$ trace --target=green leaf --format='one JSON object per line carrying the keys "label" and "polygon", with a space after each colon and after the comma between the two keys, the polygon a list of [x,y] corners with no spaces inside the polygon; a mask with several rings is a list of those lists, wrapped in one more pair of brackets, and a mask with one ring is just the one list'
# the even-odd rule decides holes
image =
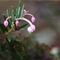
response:
{"label": "green leaf", "polygon": [[19,18],[20,16],[20,12],[21,8],[20,10],[21,6],[21,2],[18,3],[18,8],[16,10],[16,17]]}
{"label": "green leaf", "polygon": [[9,42],[11,42],[12,38],[11,36],[7,36],[8,43]]}
{"label": "green leaf", "polygon": [[20,26],[19,25],[19,29],[21,29],[28,25],[28,23],[26,23]]}
{"label": "green leaf", "polygon": [[20,12],[21,8],[21,2],[19,0],[18,7],[18,19],[20,16],[21,10]]}
{"label": "green leaf", "polygon": [[6,13],[7,11],[7,16],[9,16],[9,13],[7,9]]}
{"label": "green leaf", "polygon": [[[11,28],[11,19],[9,19],[8,22],[9,22],[8,27]],[[7,9],[7,16],[9,16],[9,13]]]}
{"label": "green leaf", "polygon": [[0,24],[0,28],[3,34],[4,33],[6,32],[4,31],[8,31],[7,27],[5,27],[1,22]]}
{"label": "green leaf", "polygon": [[20,8],[19,6],[18,13],[18,19],[20,16]]}
{"label": "green leaf", "polygon": [[21,3],[19,0],[18,7],[19,8],[21,4]]}
{"label": "green leaf", "polygon": [[20,16],[20,6],[17,10],[16,8],[16,18],[19,18]]}
{"label": "green leaf", "polygon": [[3,17],[5,21],[6,19],[7,18],[5,14],[3,14]]}
{"label": "green leaf", "polygon": [[8,20],[9,24],[8,25],[10,29],[11,27],[11,19]]}
{"label": "green leaf", "polygon": [[13,36],[12,35],[12,40],[19,41],[18,38],[16,38]]}
{"label": "green leaf", "polygon": [[21,9],[20,17],[24,16],[23,15],[24,9],[24,4]]}
{"label": "green leaf", "polygon": [[12,16],[12,20],[14,20],[14,7],[12,5],[12,14],[11,12]]}
{"label": "green leaf", "polygon": [[14,15],[14,7],[12,5],[12,14],[11,12],[12,16],[11,25],[12,28],[14,25],[14,21],[15,23],[14,17],[15,13]]}
{"label": "green leaf", "polygon": [[8,43],[9,42],[13,41],[11,40],[18,41],[19,41],[18,38],[13,37],[15,36],[9,36],[11,35],[7,36]]}
{"label": "green leaf", "polygon": [[18,18],[23,16],[24,6],[24,4],[22,7],[21,2],[18,3],[18,8],[16,10],[16,17]]}
{"label": "green leaf", "polygon": [[18,9],[16,7],[16,17],[17,19],[18,15],[17,12],[18,14]]}

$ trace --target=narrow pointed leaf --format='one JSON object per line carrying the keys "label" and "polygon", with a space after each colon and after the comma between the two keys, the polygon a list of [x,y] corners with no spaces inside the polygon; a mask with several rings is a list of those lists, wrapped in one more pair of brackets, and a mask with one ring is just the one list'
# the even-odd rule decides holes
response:
{"label": "narrow pointed leaf", "polygon": [[8,43],[9,42],[13,41],[11,40],[20,41],[18,39],[13,36],[9,36],[11,35],[7,36]]}
{"label": "narrow pointed leaf", "polygon": [[20,8],[19,6],[18,13],[18,19],[20,16]]}
{"label": "narrow pointed leaf", "polygon": [[9,13],[7,9],[6,13],[7,11],[7,16],[9,16]]}
{"label": "narrow pointed leaf", "polygon": [[19,41],[17,37],[16,39],[14,36],[11,36],[12,40]]}
{"label": "narrow pointed leaf", "polygon": [[18,3],[18,8],[16,10],[16,17],[19,18],[20,16],[20,14],[21,2]]}
{"label": "narrow pointed leaf", "polygon": [[19,18],[20,16],[20,6],[17,10],[16,8],[16,18]]}
{"label": "narrow pointed leaf", "polygon": [[[8,21],[9,22],[8,27],[11,28],[11,22],[12,22],[10,18]],[[7,9],[7,16],[9,16],[9,13]]]}
{"label": "narrow pointed leaf", "polygon": [[20,12],[21,8],[21,2],[19,0],[18,7],[18,19],[20,16],[20,14],[21,10]]}
{"label": "narrow pointed leaf", "polygon": [[3,17],[5,21],[6,19],[7,18],[5,14],[3,14]]}
{"label": "narrow pointed leaf", "polygon": [[18,15],[17,12],[18,14],[18,9],[16,9],[16,17],[17,19]]}
{"label": "narrow pointed leaf", "polygon": [[12,22],[11,27],[15,26],[14,25],[15,19],[14,21],[14,17],[15,13],[14,15],[14,9],[12,5],[12,14],[11,12],[12,16],[12,21],[11,19]]}
{"label": "narrow pointed leaf", "polygon": [[14,9],[12,5],[12,14],[11,12],[12,16],[12,22],[14,19]]}
{"label": "narrow pointed leaf", "polygon": [[19,29],[21,29],[28,25],[28,23],[26,23],[20,26],[19,25]]}
{"label": "narrow pointed leaf", "polygon": [[9,28],[11,28],[12,20],[13,19],[10,19],[8,20],[9,24],[8,23]]}
{"label": "narrow pointed leaf", "polygon": [[11,36],[7,36],[8,43],[9,42],[11,42],[12,38]]}
{"label": "narrow pointed leaf", "polygon": [[19,8],[21,4],[21,3],[19,0],[18,7]]}
{"label": "narrow pointed leaf", "polygon": [[24,9],[24,4],[21,9],[20,17],[24,16],[23,15]]}

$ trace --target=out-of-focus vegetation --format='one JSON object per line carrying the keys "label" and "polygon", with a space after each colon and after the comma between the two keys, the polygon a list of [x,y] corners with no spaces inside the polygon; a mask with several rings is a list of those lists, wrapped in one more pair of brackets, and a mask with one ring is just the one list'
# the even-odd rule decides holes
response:
{"label": "out-of-focus vegetation", "polygon": [[[31,12],[36,18],[36,23],[35,21],[36,28],[36,32],[34,33],[35,37],[35,39],[31,39],[34,37],[26,37],[27,33],[26,34],[26,35],[24,33],[25,37],[24,37],[20,35],[20,37],[22,37],[19,41],[19,42],[14,41],[14,40],[10,42],[9,43],[6,39],[6,43],[2,43],[2,39],[1,41],[0,48],[0,60],[59,60],[59,58],[60,56],[59,56],[55,56],[55,57],[49,54],[50,50],[51,50],[52,46],[51,47],[47,46],[50,45],[54,44],[56,45],[54,46],[59,45],[59,46],[56,47],[59,47],[60,45],[60,3],[59,1],[26,1],[28,0],[24,1],[22,0],[22,2],[26,7],[25,8]],[[1,5],[0,3],[0,18],[1,20],[0,21],[3,21],[2,14],[5,13],[5,12],[8,7],[9,11],[10,9],[11,4],[14,5],[15,9],[18,1],[0,1]],[[15,35],[18,35],[16,32]],[[20,32],[19,30],[18,34]],[[36,42],[37,39],[38,42]],[[26,17],[29,18],[31,17]],[[57,57],[56,59],[54,58]],[[46,44],[48,45],[45,45]],[[58,54],[59,55],[60,53]]]}

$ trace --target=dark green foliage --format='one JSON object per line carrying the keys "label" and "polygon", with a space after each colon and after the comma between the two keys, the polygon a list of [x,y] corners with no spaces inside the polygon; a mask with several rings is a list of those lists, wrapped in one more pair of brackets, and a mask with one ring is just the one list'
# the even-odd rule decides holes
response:
{"label": "dark green foliage", "polygon": [[9,30],[1,23],[0,24],[0,30],[3,34],[4,33]]}
{"label": "dark green foliage", "polygon": [[[0,49],[0,58],[3,60],[18,60],[16,59],[21,60],[48,60],[46,59],[50,60],[48,59],[52,60],[52,57],[49,55],[48,50],[50,47],[47,46],[42,44],[43,45],[41,45],[37,43],[32,44],[32,42],[30,38],[29,37],[25,37],[25,39],[24,37],[22,41],[21,38],[19,41],[11,40],[13,41],[9,42],[6,40],[7,41],[3,44],[2,42],[0,45],[1,46]],[[48,48],[47,49],[47,47],[48,47]],[[47,52],[46,53],[46,51],[47,51]]]}
{"label": "dark green foliage", "polygon": [[12,40],[19,41],[18,38],[13,37],[15,36],[8,35],[6,38],[8,42],[11,42]]}
{"label": "dark green foliage", "polygon": [[21,35],[21,34],[17,36],[12,36],[10,33],[14,31],[15,33],[15,31],[23,28],[29,24],[27,23],[25,23],[21,25],[16,28],[15,23],[16,22],[15,18],[21,18],[25,15],[23,14],[24,12],[24,5],[23,6],[20,1],[18,4],[18,8],[16,9],[16,13],[15,13],[13,5],[11,11],[11,15],[9,13],[7,9],[7,14],[5,15],[4,13],[3,16],[5,21],[7,17],[12,16],[10,17],[13,17],[9,19],[8,22],[9,22],[8,27],[5,27],[4,24],[0,23],[0,60],[53,60],[51,56],[49,54],[48,50],[50,47],[47,48],[47,46],[43,44],[43,45],[38,44],[37,42],[35,43],[31,40],[34,40],[30,38],[33,36],[29,37],[26,37]]}

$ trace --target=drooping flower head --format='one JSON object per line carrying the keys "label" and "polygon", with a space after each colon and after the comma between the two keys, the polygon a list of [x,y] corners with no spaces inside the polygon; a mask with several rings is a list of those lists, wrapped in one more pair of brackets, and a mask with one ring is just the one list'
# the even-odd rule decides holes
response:
{"label": "drooping flower head", "polygon": [[[27,29],[28,32],[31,33],[35,31],[36,28],[35,25],[33,24],[35,22],[35,17],[31,14],[30,13],[27,13],[27,11],[25,9],[23,10],[23,16],[22,17],[18,17],[18,15],[21,15],[19,14],[15,16],[15,15],[9,16],[6,18],[6,20],[4,21],[4,25],[5,27],[8,27],[8,24],[9,24],[8,21],[10,18],[13,18],[12,20],[14,19],[16,21],[13,23],[13,26],[15,22],[15,27],[18,27],[19,26],[19,21],[17,20],[26,21],[27,23],[29,23],[30,26]],[[24,16],[27,15],[31,16],[31,21],[25,18]],[[19,13],[18,11],[17,13]],[[13,13],[13,10],[12,10]],[[17,16],[17,17],[16,16]],[[14,17],[14,18],[13,17]],[[13,22],[13,21],[12,21]],[[12,25],[11,25],[12,26]]]}
{"label": "drooping flower head", "polygon": [[32,25],[28,27],[27,30],[30,34],[35,31],[36,28],[35,25]]}
{"label": "drooping flower head", "polygon": [[4,26],[7,27],[8,25],[8,21],[4,21]]}
{"label": "drooping flower head", "polygon": [[17,28],[19,25],[19,21],[16,21],[15,24]]}
{"label": "drooping flower head", "polygon": [[35,18],[32,14],[28,13],[27,12],[24,8],[24,15],[28,15],[31,16],[31,22],[34,23],[35,22]]}

